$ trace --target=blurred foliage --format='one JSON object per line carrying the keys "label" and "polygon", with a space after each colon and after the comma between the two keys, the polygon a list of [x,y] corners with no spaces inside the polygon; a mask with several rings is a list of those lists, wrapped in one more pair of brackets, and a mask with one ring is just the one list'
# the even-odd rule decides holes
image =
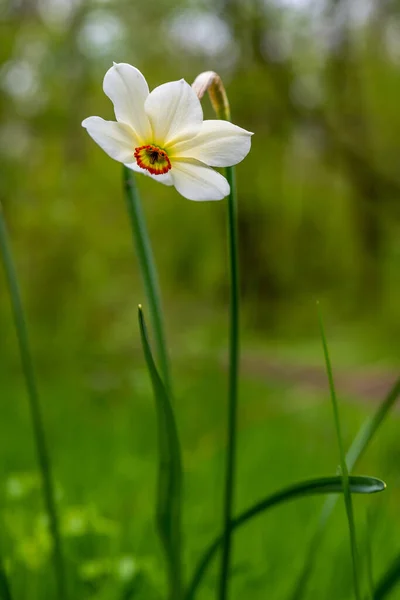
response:
{"label": "blurred foliage", "polygon": [[[183,0],[151,2],[120,0],[1,0],[0,94],[0,195],[10,224],[30,319],[47,345],[49,337],[66,352],[106,344],[121,348],[128,342],[127,319],[133,319],[133,305],[141,299],[121,189],[121,168],[96,147],[79,124],[83,118],[95,113],[112,119],[112,106],[101,87],[102,77],[113,60],[129,62],[142,69],[151,86],[184,76],[190,83],[202,69],[219,71],[228,89],[234,122],[255,132],[251,155],[238,167],[242,278],[248,325],[258,330],[264,326],[306,334],[315,319],[314,298],[324,298],[339,319],[371,321],[392,334],[399,329],[397,316],[400,291],[398,268],[400,254],[399,219],[400,176],[398,170],[400,138],[399,96],[400,30],[399,1],[334,0],[315,2],[304,0]],[[186,202],[176,192],[139,177],[167,306],[217,307],[226,301],[225,224],[224,204]],[[0,297],[0,323],[7,337],[9,313],[4,291]],[[207,117],[212,116],[210,106],[204,106]]]}

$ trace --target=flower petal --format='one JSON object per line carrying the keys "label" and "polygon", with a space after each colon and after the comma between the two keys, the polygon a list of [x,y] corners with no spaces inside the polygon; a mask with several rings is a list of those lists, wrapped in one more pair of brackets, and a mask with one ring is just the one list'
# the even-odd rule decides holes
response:
{"label": "flower petal", "polygon": [[133,130],[126,124],[109,121],[106,121],[99,117],[94,116],[85,119],[82,123],[82,126],[87,129],[88,133],[101,148],[112,158],[120,162],[130,162],[134,155],[134,150],[137,145],[137,139]]}
{"label": "flower petal", "polygon": [[187,157],[194,158],[214,167],[225,167],[234,165],[240,162],[249,152],[251,145],[251,139],[252,133],[245,130],[227,121],[221,120],[207,120],[203,122],[200,132],[195,137],[177,144],[172,147],[169,152],[172,157]]}
{"label": "flower petal", "polygon": [[190,200],[200,201],[215,200],[221,200],[230,193],[230,187],[226,179],[220,174],[199,161],[191,159],[178,159],[173,160],[171,172],[174,186],[181,195]]}
{"label": "flower petal", "polygon": [[137,172],[148,176],[158,182],[168,186],[173,186],[173,181],[170,172],[163,174],[158,175],[154,175],[150,173],[146,170],[138,166],[136,162],[134,163],[125,164],[125,166]]}
{"label": "flower petal", "polygon": [[191,138],[199,132],[203,118],[203,111],[199,100],[192,88],[184,79],[178,81],[166,83],[154,89],[148,97],[145,103],[145,109],[151,123],[154,137],[152,142],[164,148],[170,144]]}
{"label": "flower petal", "polygon": [[131,65],[124,63],[114,63],[113,67],[108,70],[104,78],[103,85],[103,89],[106,95],[110,98],[114,105],[114,110],[117,121],[130,125],[134,130],[139,138],[140,144],[151,139],[151,129],[149,121],[144,108],[145,101],[149,94],[148,84],[140,71]]}

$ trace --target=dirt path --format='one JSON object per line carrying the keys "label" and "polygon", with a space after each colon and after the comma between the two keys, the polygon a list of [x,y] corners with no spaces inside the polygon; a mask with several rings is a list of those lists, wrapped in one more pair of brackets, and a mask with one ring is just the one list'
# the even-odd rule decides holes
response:
{"label": "dirt path", "polygon": [[[278,359],[249,352],[244,352],[242,358],[242,365],[243,373],[258,379],[270,382],[282,383],[312,391],[324,391],[329,392],[327,376],[325,370],[322,366],[313,366],[292,363],[282,359]],[[400,374],[400,369],[398,370],[374,366],[361,368],[339,369],[334,370],[335,383],[338,394],[354,399],[375,402],[382,400],[389,391]]]}

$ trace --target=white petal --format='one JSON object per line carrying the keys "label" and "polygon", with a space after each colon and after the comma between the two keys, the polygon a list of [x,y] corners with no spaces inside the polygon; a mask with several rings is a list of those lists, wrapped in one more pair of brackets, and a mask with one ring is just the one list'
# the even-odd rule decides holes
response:
{"label": "white petal", "polygon": [[206,120],[203,123],[199,134],[189,140],[181,142],[175,145],[169,150],[172,157],[188,157],[197,159],[213,167],[225,167],[234,165],[240,162],[249,152],[251,145],[251,133],[227,121],[221,120]]}
{"label": "white petal", "polygon": [[173,186],[173,181],[170,172],[163,174],[158,175],[154,175],[150,173],[146,170],[138,166],[136,162],[134,163],[126,164],[125,166],[137,172],[148,176],[162,184],[169,186]]}
{"label": "white petal", "polygon": [[179,193],[187,199],[196,201],[221,200],[230,193],[230,187],[227,181],[223,176],[199,161],[191,159],[179,159],[173,160],[171,172],[174,185]]}
{"label": "white petal", "polygon": [[112,158],[120,162],[131,162],[134,155],[134,151],[137,144],[137,139],[132,129],[126,124],[109,121],[106,121],[99,117],[94,116],[85,119],[82,123],[82,126],[87,129],[88,133],[101,148]]}
{"label": "white petal", "polygon": [[153,140],[155,144],[165,147],[172,143],[176,143],[194,136],[200,131],[201,124],[203,120],[203,114],[200,102],[192,88],[184,79],[164,84],[154,89],[148,97],[145,103],[145,109],[150,120],[152,127],[154,136]]}
{"label": "white petal", "polygon": [[148,84],[140,71],[131,65],[124,63],[114,63],[114,66],[109,69],[104,77],[103,86],[104,92],[113,102],[116,119],[131,126],[135,131],[141,143],[146,143],[151,137],[151,129],[149,121],[144,108],[145,101],[149,94]]}

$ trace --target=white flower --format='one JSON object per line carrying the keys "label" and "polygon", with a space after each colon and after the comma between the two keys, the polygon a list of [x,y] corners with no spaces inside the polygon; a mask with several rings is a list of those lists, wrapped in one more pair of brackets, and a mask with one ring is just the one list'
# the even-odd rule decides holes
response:
{"label": "white flower", "polygon": [[229,194],[229,185],[225,178],[210,167],[223,167],[235,165],[249,153],[251,142],[251,133],[227,121],[219,120],[204,120],[201,103],[190,85],[184,80],[166,83],[156,88],[150,93],[145,77],[133,66],[124,63],[114,64],[105,75],[103,89],[114,105],[116,121],[106,121],[99,117],[88,117],[82,124],[90,135],[109,156],[137,172],[141,172],[166,185],[173,185],[181,195],[191,200],[220,200]]}

